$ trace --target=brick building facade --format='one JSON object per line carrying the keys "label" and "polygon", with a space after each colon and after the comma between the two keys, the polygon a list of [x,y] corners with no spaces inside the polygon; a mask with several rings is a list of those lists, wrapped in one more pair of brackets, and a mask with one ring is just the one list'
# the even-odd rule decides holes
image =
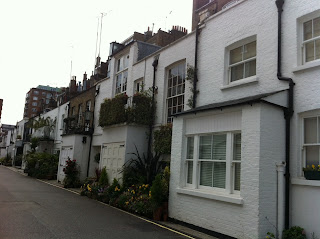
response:
{"label": "brick building facade", "polygon": [[25,105],[24,109],[24,113],[23,117],[26,118],[31,118],[36,116],[46,111],[54,109],[57,105],[56,106],[56,101],[57,95],[60,91],[60,89],[47,86],[43,86],[39,85],[39,86],[35,88],[31,88],[27,94],[26,95]]}

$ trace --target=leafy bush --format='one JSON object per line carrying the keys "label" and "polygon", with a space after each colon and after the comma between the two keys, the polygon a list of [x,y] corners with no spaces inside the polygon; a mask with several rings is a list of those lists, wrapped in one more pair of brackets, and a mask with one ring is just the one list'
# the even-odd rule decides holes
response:
{"label": "leafy bush", "polygon": [[132,101],[132,107],[125,107],[127,103],[128,97],[126,94],[120,94],[111,99],[105,99],[103,103],[102,103],[100,107],[99,124],[102,127],[108,126],[116,124],[128,122],[129,123],[135,123],[145,125],[149,125],[152,121],[153,116],[151,112],[152,108],[152,98],[145,92],[141,93],[137,93],[133,96]]}
{"label": "leafy bush", "polygon": [[298,226],[294,226],[288,229],[283,231],[283,233],[282,238],[285,239],[306,239],[306,235],[304,229]]}
{"label": "leafy bush", "polygon": [[66,166],[63,170],[65,174],[64,185],[65,188],[75,188],[81,186],[79,176],[80,173],[79,168],[76,162],[76,160],[71,160],[69,157],[68,160],[66,162]]}
{"label": "leafy bush", "polygon": [[145,92],[141,93],[139,92],[134,95],[132,99],[132,103],[133,103],[132,107],[127,109],[128,115],[128,122],[131,123],[131,122],[144,125],[148,125],[153,122],[152,121],[153,116],[151,110],[152,112],[152,97],[151,97]]}
{"label": "leafy bush", "polygon": [[[138,151],[137,146],[136,148],[136,153],[132,153],[135,157],[130,160],[125,164],[123,168],[123,172],[128,173],[130,173],[131,177],[132,180],[136,180],[140,182],[140,183],[144,183],[151,184],[155,177],[160,171],[162,164],[161,166],[160,158],[160,154],[156,153],[156,154],[149,157],[144,154],[141,157]],[[129,179],[130,178],[125,178],[125,180]],[[128,176],[130,175],[126,175],[126,177]]]}
{"label": "leafy bush", "polygon": [[16,155],[15,158],[14,162],[15,166],[21,166],[22,164],[22,156],[24,155],[19,154],[21,155]]}
{"label": "leafy bush", "polygon": [[113,182],[107,189],[107,193],[110,199],[109,204],[114,205],[112,206],[117,206],[117,200],[121,194],[122,193],[122,189],[117,179],[114,178]]}
{"label": "leafy bush", "polygon": [[164,190],[164,186],[161,174],[157,174],[154,181],[153,181],[151,189],[151,196],[152,194],[151,200],[153,204],[153,207],[156,208],[160,207],[165,200]]}
{"label": "leafy bush", "polygon": [[171,150],[172,134],[172,124],[166,124],[168,125],[164,125],[160,126],[160,129],[155,131],[154,134],[154,148],[155,152],[162,154],[171,154]]}
{"label": "leafy bush", "polygon": [[52,179],[56,177],[57,172],[58,168],[58,163],[59,159],[57,155],[54,155],[46,153],[28,153],[26,157],[27,166],[26,167],[25,172],[28,173],[28,176],[39,178],[39,179],[50,178]]}
{"label": "leafy bush", "polygon": [[4,157],[0,159],[0,164],[2,164],[6,166],[11,166],[12,165],[11,161],[12,163],[12,160],[10,156],[6,156],[8,157]]}
{"label": "leafy bush", "polygon": [[100,187],[104,187],[108,185],[108,177],[107,172],[105,167],[101,170],[101,174],[99,180],[99,185]]}
{"label": "leafy bush", "polygon": [[128,96],[125,94],[120,94],[111,99],[105,99],[100,108],[99,125],[102,127],[126,122],[127,120],[127,116],[125,106],[127,102]]}

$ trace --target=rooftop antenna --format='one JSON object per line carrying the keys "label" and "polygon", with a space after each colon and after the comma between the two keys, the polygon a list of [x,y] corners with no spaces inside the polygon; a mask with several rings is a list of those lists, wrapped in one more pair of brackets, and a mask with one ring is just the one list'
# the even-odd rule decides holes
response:
{"label": "rooftop antenna", "polygon": [[107,13],[101,13],[100,28],[100,32],[99,47],[99,51],[98,55],[100,58],[100,50],[101,42],[102,28],[103,17],[107,15]]}
{"label": "rooftop antenna", "polygon": [[70,80],[72,76],[72,65],[73,61],[72,63],[73,57],[73,50],[74,46],[73,45],[69,46],[71,47],[71,60],[70,73]]}
{"label": "rooftop antenna", "polygon": [[99,17],[97,17],[98,23],[97,22],[97,27],[96,42],[95,51],[94,66],[94,70],[95,68],[96,62],[97,52],[98,38],[99,24]]}
{"label": "rooftop antenna", "polygon": [[172,9],[166,17],[165,22],[165,31],[167,31],[167,21],[168,15],[171,15],[172,11]]}

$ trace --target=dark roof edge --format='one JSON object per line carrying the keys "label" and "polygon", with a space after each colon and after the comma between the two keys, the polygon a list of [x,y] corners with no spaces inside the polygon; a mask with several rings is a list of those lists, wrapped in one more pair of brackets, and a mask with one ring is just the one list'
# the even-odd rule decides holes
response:
{"label": "dark roof edge", "polygon": [[231,100],[223,102],[215,103],[202,106],[189,110],[175,114],[172,116],[177,117],[182,115],[191,114],[196,114],[196,113],[208,111],[218,109],[222,109],[224,108],[237,106],[247,104],[258,103],[262,102],[270,105],[284,109],[286,108],[286,107],[264,100],[263,98],[282,92],[287,91],[287,89],[279,91],[261,94],[253,96],[250,96],[238,99]]}

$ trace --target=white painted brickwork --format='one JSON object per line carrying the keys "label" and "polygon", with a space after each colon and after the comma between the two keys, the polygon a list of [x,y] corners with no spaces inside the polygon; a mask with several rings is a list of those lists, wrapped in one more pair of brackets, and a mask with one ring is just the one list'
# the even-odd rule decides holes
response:
{"label": "white painted brickwork", "polygon": [[[277,201],[277,183],[276,164],[285,160],[285,123],[281,109],[261,103],[228,109],[190,116],[194,122],[190,125],[182,116],[174,119],[171,165],[170,197],[169,201],[170,217],[238,238],[264,238],[267,231],[273,231],[277,223],[276,215]],[[211,17],[202,28],[199,38],[198,66],[199,74],[197,106],[221,102],[288,88],[288,83],[277,80],[277,37],[278,15],[275,0],[244,0]],[[241,112],[237,127],[241,126],[242,140],[241,189],[238,204],[187,195],[177,190],[185,186],[184,158],[185,152],[185,133],[206,133],[206,124],[208,133],[218,131],[209,118],[219,114],[225,114],[225,120],[231,119],[228,115],[236,110]],[[295,111],[292,121],[291,154],[292,158],[290,171],[293,179],[302,176],[301,167],[301,133],[300,114],[306,111],[320,109],[320,66],[302,69],[298,59],[300,48],[298,42],[299,22],[306,15],[320,8],[320,1],[314,0],[303,3],[298,0],[285,0],[283,16],[283,46],[282,75],[291,78],[296,82],[294,93]],[[157,94],[156,125],[166,124],[166,74],[168,67],[183,61],[194,67],[195,32],[162,49],[139,62],[134,62],[138,49],[135,43],[130,48],[130,57],[127,95],[132,96],[134,92],[134,81],[143,78],[146,90],[152,86],[153,74],[152,63],[155,55],[160,55],[156,75]],[[245,80],[228,85],[226,57],[228,53],[228,47],[248,37],[256,38],[257,44],[257,74],[249,83]],[[320,187],[301,185],[302,180],[298,186],[295,182],[292,188],[292,210],[291,225],[299,225],[306,228],[309,233],[313,230],[320,237],[320,230],[317,224],[320,220],[318,214],[311,217],[304,216],[305,221],[298,217],[302,207],[311,212],[314,204],[310,203],[306,205],[301,199],[301,192],[314,200],[318,201],[317,194],[311,193]],[[114,96],[114,69],[115,59],[111,63],[111,77],[100,84],[100,94],[96,97],[95,120],[96,127],[93,145],[97,146],[112,139],[98,125],[99,108],[104,98]],[[185,105],[190,96],[189,85],[186,81],[185,94]],[[197,117],[205,116],[204,121],[197,121]]]}

